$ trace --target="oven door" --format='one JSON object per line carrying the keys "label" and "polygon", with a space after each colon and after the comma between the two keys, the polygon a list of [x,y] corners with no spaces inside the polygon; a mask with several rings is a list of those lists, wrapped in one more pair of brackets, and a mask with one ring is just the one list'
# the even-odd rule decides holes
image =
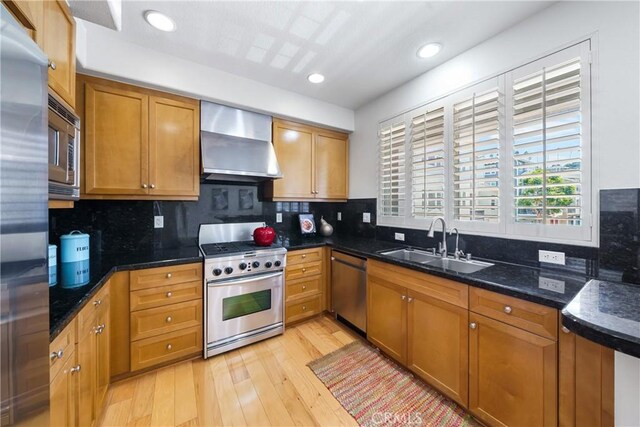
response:
{"label": "oven door", "polygon": [[282,324],[283,318],[283,271],[275,273],[269,273],[228,280],[209,282],[207,286],[207,345],[217,345],[235,336],[264,328],[276,324]]}
{"label": "oven door", "polygon": [[74,134],[75,128],[51,110],[49,110],[48,131],[49,163],[49,180],[61,184],[73,185],[75,179],[74,175],[75,169],[74,146]]}

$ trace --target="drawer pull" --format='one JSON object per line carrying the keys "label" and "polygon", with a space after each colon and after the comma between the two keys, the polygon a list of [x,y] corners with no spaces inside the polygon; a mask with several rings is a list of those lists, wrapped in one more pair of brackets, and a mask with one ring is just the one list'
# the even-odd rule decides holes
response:
{"label": "drawer pull", "polygon": [[170,279],[172,277],[172,273],[167,273],[166,276],[167,279]]}
{"label": "drawer pull", "polygon": [[142,184],[142,188],[146,189],[148,187],[147,184]]}
{"label": "drawer pull", "polygon": [[302,308],[303,311],[306,311],[306,306],[303,305]]}
{"label": "drawer pull", "polygon": [[171,318],[173,317],[169,316],[166,318],[166,322],[169,323],[171,323],[173,319]]}
{"label": "drawer pull", "polygon": [[562,325],[561,331],[562,329],[562,332],[566,334],[570,333],[570,330],[567,328],[563,326]]}
{"label": "drawer pull", "polygon": [[61,349],[56,352],[55,351],[50,354],[50,360],[52,361],[56,359],[60,359],[62,358],[64,353],[62,349]]}
{"label": "drawer pull", "polygon": [[104,331],[105,327],[105,324],[100,324],[102,325],[99,325],[94,328],[96,336],[98,334],[100,334]]}
{"label": "drawer pull", "polygon": [[406,299],[406,296],[405,295],[401,295],[401,300],[405,301],[404,300]]}
{"label": "drawer pull", "polygon": [[306,268],[302,268],[302,272],[304,273],[308,270]]}
{"label": "drawer pull", "polygon": [[93,303],[94,306],[96,307],[102,304],[102,300],[98,299],[99,300],[95,300]]}
{"label": "drawer pull", "polygon": [[302,254],[302,257],[303,259],[307,257],[307,255],[306,254]]}
{"label": "drawer pull", "polygon": [[504,313],[509,314],[511,314],[512,310],[512,308],[508,305],[504,307]]}
{"label": "drawer pull", "polygon": [[167,344],[166,348],[168,351],[172,350],[172,346],[171,344]]}
{"label": "drawer pull", "polygon": [[55,62],[53,61],[49,61],[48,63],[48,67],[52,70],[56,70],[57,67]]}
{"label": "drawer pull", "polygon": [[413,299],[412,297],[408,297],[407,302],[410,303],[414,300]]}
{"label": "drawer pull", "polygon": [[73,367],[70,369],[70,373],[73,374],[81,371],[81,365],[76,365],[78,366]]}
{"label": "drawer pull", "polygon": [[471,322],[473,323],[469,323],[471,324],[469,325],[471,329],[475,330],[477,327],[477,323],[475,322]]}
{"label": "drawer pull", "polygon": [[303,285],[302,288],[302,290],[305,290],[306,289],[306,285]]}
{"label": "drawer pull", "polygon": [[172,292],[167,292],[166,295],[167,298],[171,298],[172,296]]}

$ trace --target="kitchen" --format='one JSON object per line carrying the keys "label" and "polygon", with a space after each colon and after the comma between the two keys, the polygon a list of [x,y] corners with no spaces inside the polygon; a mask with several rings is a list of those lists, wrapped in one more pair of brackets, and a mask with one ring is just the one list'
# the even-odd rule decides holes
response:
{"label": "kitchen", "polygon": [[[379,363],[393,367],[423,393],[433,393],[459,424],[512,425],[640,425],[640,357],[638,233],[640,172],[639,86],[639,6],[637,2],[344,2],[177,3],[173,2],[25,2],[3,0],[2,31],[2,425],[17,425],[34,416],[38,425],[125,425],[130,424],[367,425],[389,422],[383,409],[406,403],[397,394],[375,395],[375,380],[364,389],[354,386],[378,412],[362,414],[317,367],[357,348],[369,360],[344,371],[351,375]],[[5,57],[13,39],[21,39],[36,72],[16,72]],[[29,92],[39,119],[18,121],[8,111]],[[162,32],[144,21],[147,10],[166,12],[174,31]],[[429,424],[424,405],[412,412],[389,411],[403,422]],[[251,289],[249,302],[234,292],[259,278]],[[254,235],[274,239],[264,250],[253,243]],[[49,117],[49,196],[45,158]],[[15,135],[35,135],[22,149]],[[46,244],[56,245],[48,266]],[[264,319],[259,327],[241,319]],[[233,282],[228,294],[214,292]],[[56,276],[47,288],[47,269]],[[40,89],[26,81],[47,81]]]}

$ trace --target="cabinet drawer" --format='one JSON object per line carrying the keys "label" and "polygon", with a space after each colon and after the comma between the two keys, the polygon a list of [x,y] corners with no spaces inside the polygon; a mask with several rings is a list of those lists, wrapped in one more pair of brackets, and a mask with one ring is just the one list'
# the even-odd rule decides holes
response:
{"label": "cabinet drawer", "polygon": [[150,337],[188,327],[202,326],[202,302],[197,300],[182,303],[132,312],[131,317],[130,332],[132,341]]}
{"label": "cabinet drawer", "polygon": [[315,262],[307,262],[302,264],[298,264],[293,266],[288,265],[285,270],[285,281],[307,278],[312,276],[316,276],[321,275],[322,271],[322,263],[319,261]]}
{"label": "cabinet drawer", "polygon": [[97,315],[102,315],[104,312],[109,310],[110,299],[109,288],[106,283],[105,286],[88,301],[78,314],[77,319],[78,336],[81,336],[85,334],[87,330],[96,326],[95,321]]}
{"label": "cabinet drawer", "polygon": [[154,366],[158,364],[167,362],[178,359],[185,356],[194,355],[202,351],[203,339],[202,328],[197,326],[137,341],[131,343],[131,370],[134,371]]}
{"label": "cabinet drawer", "polygon": [[304,300],[287,303],[285,309],[285,323],[295,322],[317,314],[321,312],[321,295],[317,295],[315,296]]}
{"label": "cabinet drawer", "polygon": [[308,279],[305,278],[288,282],[286,284],[286,294],[285,300],[288,301],[292,299],[298,299],[311,296],[321,292],[322,289],[321,284],[322,281],[320,276],[316,276]]}
{"label": "cabinet drawer", "polygon": [[294,265],[298,264],[311,262],[316,261],[322,261],[322,247],[317,248],[292,251],[287,253],[287,265]]}
{"label": "cabinet drawer", "polygon": [[50,344],[50,378],[53,379],[68,359],[73,353],[75,349],[76,335],[76,321],[74,318]]}
{"label": "cabinet drawer", "polygon": [[512,297],[476,288],[470,288],[469,293],[469,307],[471,311],[481,314],[531,332],[541,336],[551,338],[557,341],[558,326],[557,321],[558,315],[557,310],[544,306]]}
{"label": "cabinet drawer", "polygon": [[151,288],[195,281],[203,281],[201,262],[200,263],[187,264],[139,270],[134,270],[130,272],[130,289],[135,290]]}
{"label": "cabinet drawer", "polygon": [[130,310],[134,311],[163,306],[193,300],[197,300],[202,299],[203,286],[203,282],[199,280],[190,282],[155,288],[144,289],[131,292],[130,297]]}

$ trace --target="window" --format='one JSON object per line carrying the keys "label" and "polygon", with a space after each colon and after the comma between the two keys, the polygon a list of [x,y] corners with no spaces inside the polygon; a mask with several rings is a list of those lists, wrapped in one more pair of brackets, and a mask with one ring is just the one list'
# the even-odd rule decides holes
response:
{"label": "window", "polygon": [[559,241],[591,241],[591,199],[590,109],[590,41],[585,41],[411,111],[381,124],[379,131],[380,163],[379,188],[379,224],[426,229],[435,216],[444,216],[449,224],[465,232]]}

